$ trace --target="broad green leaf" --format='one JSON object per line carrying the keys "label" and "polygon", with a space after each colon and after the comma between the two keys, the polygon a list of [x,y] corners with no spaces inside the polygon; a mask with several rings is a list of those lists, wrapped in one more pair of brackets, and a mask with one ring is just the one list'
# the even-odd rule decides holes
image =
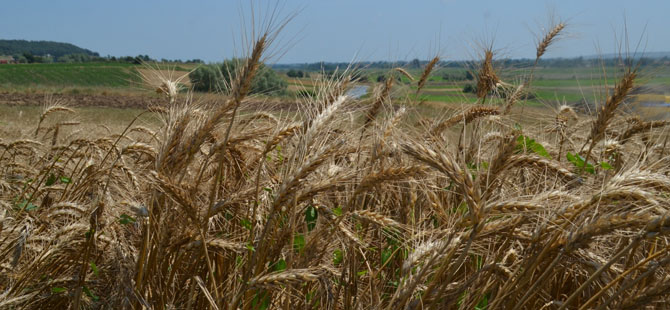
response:
{"label": "broad green leaf", "polygon": [[61,177],[60,178],[60,182],[66,184],[72,183],[71,182],[71,178],[63,176]]}
{"label": "broad green leaf", "polygon": [[522,135],[517,138],[517,145],[516,147],[517,151],[522,151],[526,149],[534,153],[547,158],[551,158],[550,154],[546,150],[541,144],[530,138]]}
{"label": "broad green leaf", "polygon": [[343,212],[342,207],[340,206],[336,207],[338,208],[333,209],[333,213],[337,216],[341,216]]}
{"label": "broad green leaf", "polygon": [[576,157],[571,153],[569,151],[566,155],[567,160],[576,165],[577,165],[577,164],[576,160],[577,161]]}
{"label": "broad green leaf", "polygon": [[595,169],[593,165],[588,163],[586,163],[584,158],[578,154],[573,154],[569,152],[566,155],[567,160],[571,162],[574,166],[587,172],[593,174],[595,174]]}
{"label": "broad green leaf", "polygon": [[603,168],[605,170],[609,170],[613,168],[610,164],[604,161],[600,163],[601,168]]}

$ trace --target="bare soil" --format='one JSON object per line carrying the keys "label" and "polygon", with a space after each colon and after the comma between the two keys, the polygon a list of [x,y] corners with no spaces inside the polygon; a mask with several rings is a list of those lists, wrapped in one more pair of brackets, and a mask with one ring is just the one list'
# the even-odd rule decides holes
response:
{"label": "bare soil", "polygon": [[41,93],[0,92],[0,105],[25,106],[40,106],[45,103],[47,96],[51,96],[53,100],[58,100],[70,106],[81,107],[105,107],[128,108],[145,108],[153,104],[166,101],[158,96],[127,94],[129,95],[113,94],[54,94],[48,95]]}

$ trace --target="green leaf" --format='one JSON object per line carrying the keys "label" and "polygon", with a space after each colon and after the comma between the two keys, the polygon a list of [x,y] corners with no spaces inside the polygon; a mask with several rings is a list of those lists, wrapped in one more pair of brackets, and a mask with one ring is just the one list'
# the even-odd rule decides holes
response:
{"label": "green leaf", "polygon": [[529,150],[531,152],[547,158],[551,158],[550,154],[546,150],[541,144],[530,138],[522,135],[517,138],[516,150],[519,151]]}
{"label": "green leaf", "polygon": [[25,198],[20,204],[19,202],[18,206],[21,210],[30,211],[38,208],[39,207],[33,204],[34,203],[29,203],[27,199],[26,201]]}
{"label": "green leaf", "polygon": [[50,186],[56,183],[57,178],[54,174],[50,174],[45,183],[46,186]]}
{"label": "green leaf", "polygon": [[268,191],[266,192],[272,193],[272,189],[268,187],[264,187],[263,190]]}
{"label": "green leaf", "polygon": [[26,211],[30,211],[36,209],[37,209],[38,206],[35,205],[31,203],[28,203],[25,209]]}
{"label": "green leaf", "polygon": [[90,265],[93,272],[95,276],[99,276],[99,271],[95,263],[94,262],[90,262]]}
{"label": "green leaf", "polygon": [[341,216],[343,212],[342,207],[340,206],[336,207],[338,208],[333,209],[333,213],[337,216]]}
{"label": "green leaf", "polygon": [[342,263],[343,259],[343,253],[341,250],[337,249],[333,252],[333,263],[334,265],[338,265]]}
{"label": "green leaf", "polygon": [[66,290],[68,289],[61,287],[52,287],[51,290],[52,293],[56,294],[60,293],[68,291]]}
{"label": "green leaf", "polygon": [[94,236],[95,230],[93,229],[91,229],[85,233],[85,238],[88,239],[92,236]]}
{"label": "green leaf", "polygon": [[475,307],[475,310],[486,310],[488,307],[488,301],[490,294],[491,293],[486,293],[488,294],[485,294]]}
{"label": "green leaf", "polygon": [[382,251],[381,256],[381,262],[383,266],[392,256],[395,250],[394,247],[389,247]]}
{"label": "green leaf", "polygon": [[571,153],[569,151],[566,155],[567,160],[572,163],[576,165],[578,164],[577,161],[576,157]]}
{"label": "green leaf", "polygon": [[71,182],[71,178],[63,176],[61,177],[60,178],[60,182],[66,184],[70,184]]}
{"label": "green leaf", "polygon": [[255,251],[255,249],[251,243],[249,243],[244,246],[249,250],[253,252]]}
{"label": "green leaf", "polygon": [[305,240],[304,235],[300,234],[298,234],[294,236],[293,243],[293,249],[299,252],[304,248],[305,244]]}
{"label": "green leaf", "polygon": [[586,167],[583,169],[587,172],[593,174],[595,174],[595,170],[593,165],[591,164],[586,164]]}
{"label": "green leaf", "polygon": [[86,295],[95,301],[98,301],[99,299],[99,297],[94,294],[87,286],[83,286],[83,290]]}
{"label": "green leaf", "polygon": [[357,276],[360,277],[361,277],[367,274],[367,270],[363,270],[358,272],[357,271]]}
{"label": "green leaf", "polygon": [[121,214],[119,220],[120,223],[125,225],[127,224],[131,224],[136,222],[136,220],[132,217],[126,214]]}
{"label": "green leaf", "polygon": [[308,231],[310,231],[314,229],[316,225],[316,221],[318,217],[318,214],[316,209],[314,206],[310,206],[306,209],[305,214],[305,221],[307,224]]}
{"label": "green leaf", "polygon": [[610,164],[604,161],[600,163],[601,168],[603,168],[605,170],[609,170],[613,168]]}
{"label": "green leaf", "polygon": [[270,304],[270,297],[267,291],[260,291],[254,295],[254,297],[252,301],[252,309],[254,309],[265,310],[269,308]]}
{"label": "green leaf", "polygon": [[275,271],[279,271],[286,270],[287,268],[287,264],[285,260],[281,259],[274,264],[274,269]]}
{"label": "green leaf", "polygon": [[241,219],[240,222],[241,225],[248,230],[252,230],[252,225],[250,220],[245,219]]}
{"label": "green leaf", "polygon": [[572,155],[569,151],[566,155],[567,160],[573,164],[576,167],[592,174],[595,174],[595,169],[593,165],[585,162],[585,159],[581,156],[577,154]]}

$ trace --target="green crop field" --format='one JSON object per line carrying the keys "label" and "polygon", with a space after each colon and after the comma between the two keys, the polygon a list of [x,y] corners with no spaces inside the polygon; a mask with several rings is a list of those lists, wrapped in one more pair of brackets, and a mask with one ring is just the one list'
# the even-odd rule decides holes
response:
{"label": "green crop field", "polygon": [[[593,102],[603,94],[606,87],[612,88],[621,76],[621,69],[617,67],[576,67],[538,67],[533,74],[533,79],[530,91],[534,94],[534,98],[523,102],[532,105],[539,105],[549,103],[564,103],[573,104],[585,101]],[[466,70],[461,68],[438,68],[432,72],[420,94],[412,98],[419,100],[452,103],[471,103],[477,101],[473,93],[463,93],[462,89],[469,84],[473,86],[476,84],[476,79],[470,80],[465,79]],[[640,70],[639,77],[640,85],[650,86],[647,90],[654,94],[664,94],[666,91],[664,86],[670,83],[670,69],[663,67],[651,67]],[[521,82],[518,77],[528,77],[530,73],[530,68],[497,68],[497,74],[504,83],[518,86]],[[367,70],[363,69],[364,75],[368,75],[368,83],[375,84],[378,76],[388,74],[388,71],[373,69]],[[418,89],[415,83],[405,76],[400,76],[400,85],[407,85],[410,92],[414,92]],[[409,69],[407,70],[416,80],[420,77],[423,69]],[[472,76],[477,75],[476,70],[472,70]]]}
{"label": "green crop field", "polygon": [[135,69],[136,65],[119,63],[87,63],[79,64],[18,64],[0,65],[0,84],[6,87],[47,86],[85,86],[108,87],[127,87],[140,80],[138,73]]}

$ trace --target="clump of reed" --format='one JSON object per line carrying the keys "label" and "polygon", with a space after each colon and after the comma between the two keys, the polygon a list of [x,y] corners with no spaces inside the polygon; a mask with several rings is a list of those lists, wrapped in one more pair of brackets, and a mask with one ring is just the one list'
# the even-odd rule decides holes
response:
{"label": "clump of reed", "polygon": [[[0,309],[88,308],[97,309],[520,309],[667,309],[669,281],[670,183],[668,158],[646,150],[657,141],[663,141],[665,122],[625,121],[620,108],[635,81],[637,71],[627,70],[596,116],[577,114],[567,105],[539,128],[519,126],[516,111],[505,99],[481,93],[489,102],[432,120],[429,128],[415,128],[406,120],[416,106],[413,101],[400,108],[391,95],[394,80],[390,77],[372,98],[356,100],[345,96],[348,80],[322,80],[316,96],[297,102],[300,113],[278,114],[256,110],[248,87],[279,27],[267,27],[250,42],[249,54],[220,103],[197,103],[189,96],[174,95],[168,86],[166,105],[152,111],[162,122],[156,127],[131,122],[123,131],[92,136],[78,130],[67,136],[39,135],[57,110],[74,118],[76,109],[47,105],[34,132],[21,139],[0,143]],[[492,68],[494,54],[487,49],[479,77],[482,91],[500,82]],[[418,80],[423,85],[436,59]],[[653,146],[666,155],[664,143]],[[404,69],[389,72],[410,76]]]}

